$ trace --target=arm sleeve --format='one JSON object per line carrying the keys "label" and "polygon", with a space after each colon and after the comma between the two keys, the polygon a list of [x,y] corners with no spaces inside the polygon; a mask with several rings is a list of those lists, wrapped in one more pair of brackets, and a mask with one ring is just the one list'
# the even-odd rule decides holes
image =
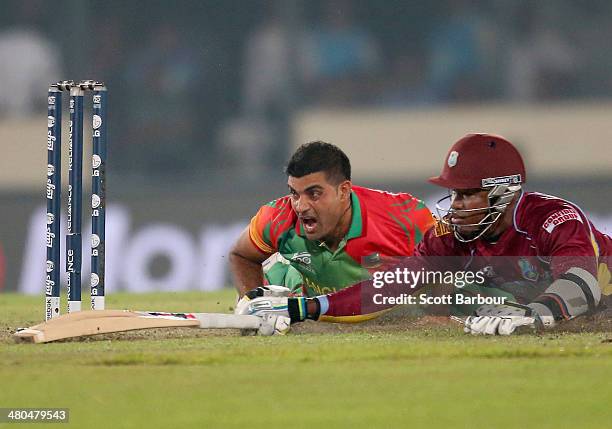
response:
{"label": "arm sleeve", "polygon": [[249,226],[249,236],[252,243],[261,251],[266,254],[272,254],[278,250],[278,239],[287,229],[292,227],[292,210],[288,198],[284,197],[262,206],[251,220]]}
{"label": "arm sleeve", "polygon": [[[415,245],[421,242],[426,234],[435,224],[435,220],[430,211],[422,201],[408,194],[408,198],[403,200],[398,197],[399,203],[395,203],[391,205],[388,215],[398,224],[399,224],[406,235],[408,239],[409,246],[408,251],[412,253]],[[402,194],[402,198],[406,198],[406,194]]]}
{"label": "arm sleeve", "polygon": [[542,255],[550,256],[551,270],[555,279],[573,267],[580,267],[597,276],[597,260],[599,256],[599,250],[591,229],[590,223],[576,209],[564,209],[549,216],[543,223],[537,234],[537,245]]}
{"label": "arm sleeve", "polygon": [[601,292],[597,279],[597,271],[599,251],[589,221],[578,210],[571,208],[566,208],[551,214],[542,224],[537,235],[538,246],[545,255],[550,255],[550,266],[553,277],[553,281],[542,294],[535,298],[531,305],[539,314],[557,320],[571,319],[596,309],[601,298]]}
{"label": "arm sleeve", "polygon": [[414,212],[412,217],[414,230],[413,235],[414,233],[414,243],[421,243],[426,234],[430,231],[435,224],[435,220],[430,211],[423,203],[420,203],[423,207]]}
{"label": "arm sleeve", "polygon": [[[394,307],[394,304],[380,303],[380,299],[376,300],[374,296],[393,297],[398,297],[404,294],[411,295],[423,288],[426,284],[407,285],[400,280],[396,283],[395,281],[387,282],[380,288],[374,287],[374,279],[369,279],[333,293],[316,297],[321,305],[319,320],[326,321],[355,322],[371,319]],[[394,272],[407,270],[416,272],[431,268],[427,258],[423,256],[414,256],[405,258],[398,264],[386,270],[388,272]]]}

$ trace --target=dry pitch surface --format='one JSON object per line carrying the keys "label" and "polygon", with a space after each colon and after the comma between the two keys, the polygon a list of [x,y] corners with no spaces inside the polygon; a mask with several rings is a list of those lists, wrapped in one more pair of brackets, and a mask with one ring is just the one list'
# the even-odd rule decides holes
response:
{"label": "dry pitch surface", "polygon": [[[70,407],[70,426],[86,428],[184,425],[188,427],[388,427],[476,427],[609,428],[612,413],[607,400],[612,394],[612,321],[603,317],[578,320],[543,335],[519,335],[507,338],[465,336],[458,325],[443,318],[416,319],[405,317],[400,310],[379,320],[357,325],[301,324],[287,337],[242,337],[234,330],[163,329],[99,336],[84,340],[38,345],[13,343],[11,335],[15,328],[37,324],[42,316],[42,298],[0,294],[0,407]],[[181,294],[115,295],[109,297],[108,308],[146,310],[228,312],[234,300],[232,292],[208,294],[192,293]]]}

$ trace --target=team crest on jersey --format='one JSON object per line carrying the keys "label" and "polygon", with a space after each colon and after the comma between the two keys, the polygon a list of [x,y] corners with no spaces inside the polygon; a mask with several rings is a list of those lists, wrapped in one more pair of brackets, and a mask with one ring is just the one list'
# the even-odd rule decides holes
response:
{"label": "team crest on jersey", "polygon": [[291,258],[291,262],[298,262],[304,265],[310,265],[312,261],[311,258],[311,254],[307,252],[298,252],[292,257]]}
{"label": "team crest on jersey", "polygon": [[582,223],[583,222],[580,216],[576,210],[572,208],[568,208],[556,212],[547,218],[542,226],[549,234],[553,231],[555,227],[567,221],[572,220],[577,220]]}
{"label": "team crest on jersey", "polygon": [[459,154],[457,151],[452,151],[449,155],[447,162],[448,166],[452,168],[453,167],[457,164],[457,162]]}
{"label": "team crest on jersey", "polygon": [[449,224],[436,217],[433,218],[435,219],[434,232],[436,237],[440,237],[444,235],[448,234],[452,232],[452,230]]}
{"label": "team crest on jersey", "polygon": [[518,264],[521,270],[522,276],[527,280],[534,282],[538,281],[539,275],[537,270],[526,258],[521,258],[518,260]]}
{"label": "team crest on jersey", "polygon": [[491,266],[485,266],[480,270],[485,277],[488,278],[493,278],[497,276],[497,275],[493,267]]}

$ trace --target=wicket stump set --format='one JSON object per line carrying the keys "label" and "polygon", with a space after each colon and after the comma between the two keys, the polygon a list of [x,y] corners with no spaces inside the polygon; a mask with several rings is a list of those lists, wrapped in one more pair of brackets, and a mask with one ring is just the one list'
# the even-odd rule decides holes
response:
{"label": "wicket stump set", "polygon": [[63,81],[50,85],[48,93],[48,120],[47,151],[48,155],[46,197],[47,202],[46,237],[47,254],[45,292],[46,297],[45,310],[45,320],[60,316],[60,247],[61,191],[62,187],[61,168],[62,98],[62,91],[70,92],[69,108],[70,112],[68,156],[69,171],[67,218],[66,256],[68,312],[81,311],[82,224],[83,184],[83,138],[84,94],[89,91],[93,91],[92,126],[93,145],[92,158],[92,187],[91,206],[92,210],[91,267],[91,310],[104,310],[105,236],[105,200],[107,148],[106,134],[107,106],[107,90],[104,84],[90,79],[76,83],[72,81]]}

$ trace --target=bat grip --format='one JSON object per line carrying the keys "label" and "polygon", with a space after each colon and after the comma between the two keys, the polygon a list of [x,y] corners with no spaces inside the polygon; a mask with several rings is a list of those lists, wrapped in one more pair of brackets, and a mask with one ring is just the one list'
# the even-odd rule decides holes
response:
{"label": "bat grip", "polygon": [[200,328],[204,328],[213,329],[217,328],[221,329],[225,328],[246,329],[257,329],[261,326],[262,320],[259,316],[245,315],[223,314],[206,313],[195,315],[200,324]]}

